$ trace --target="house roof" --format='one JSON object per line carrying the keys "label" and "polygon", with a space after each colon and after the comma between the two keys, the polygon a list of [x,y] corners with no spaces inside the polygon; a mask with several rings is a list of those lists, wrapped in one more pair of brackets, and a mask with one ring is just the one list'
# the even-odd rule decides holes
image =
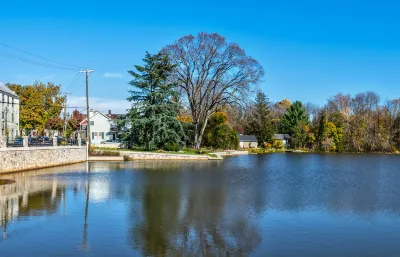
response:
{"label": "house roof", "polygon": [[[105,117],[106,119],[111,120],[109,117],[98,111],[93,111],[93,115],[89,118],[91,119],[98,114],[99,114]],[[80,125],[82,125],[86,124],[87,119],[87,115],[84,115],[85,118],[80,122]]]}
{"label": "house roof", "polygon": [[108,114],[104,115],[111,119],[117,119],[121,117],[123,117],[126,115],[124,114]]}
{"label": "house roof", "polygon": [[287,134],[274,134],[273,139],[278,140],[283,140],[290,139],[290,136]]}
{"label": "house roof", "polygon": [[239,141],[244,142],[257,142],[257,138],[253,135],[239,135]]}
{"label": "house roof", "polygon": [[14,92],[11,90],[6,86],[0,83],[0,91],[4,93],[15,97],[19,99],[18,95]]}

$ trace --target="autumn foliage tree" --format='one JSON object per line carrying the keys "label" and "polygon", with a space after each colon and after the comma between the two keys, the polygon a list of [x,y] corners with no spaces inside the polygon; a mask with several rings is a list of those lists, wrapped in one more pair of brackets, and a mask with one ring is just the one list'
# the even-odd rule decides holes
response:
{"label": "autumn foliage tree", "polygon": [[247,55],[244,50],[235,43],[228,42],[225,38],[216,33],[200,33],[195,36],[189,35],[178,39],[175,43],[166,46],[163,50],[164,53],[168,53],[174,66],[173,76],[171,77],[178,85],[177,90],[182,94],[182,101],[190,111],[194,126],[194,142],[195,148],[199,148],[203,138],[203,135],[210,117],[222,106],[232,104],[241,104],[252,89],[260,80],[264,73],[260,64],[254,59]]}
{"label": "autumn foliage tree", "polygon": [[65,98],[61,94],[61,86],[50,83],[46,83],[36,82],[32,85],[27,85],[25,86],[13,84],[6,85],[20,97],[20,130],[29,129],[27,130],[37,129],[39,133],[43,132],[50,120],[55,119],[60,116],[61,111],[65,102]]}

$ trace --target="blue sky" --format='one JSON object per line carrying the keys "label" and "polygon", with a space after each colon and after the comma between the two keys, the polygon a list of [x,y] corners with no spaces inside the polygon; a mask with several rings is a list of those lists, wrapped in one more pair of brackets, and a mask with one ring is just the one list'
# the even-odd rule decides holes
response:
{"label": "blue sky", "polygon": [[[226,37],[228,41],[236,42],[263,65],[266,74],[260,86],[274,102],[285,98],[323,105],[328,97],[340,92],[353,94],[368,90],[377,91],[383,100],[400,97],[400,21],[398,1],[375,0],[363,1],[354,0],[318,1],[250,1],[102,1],[19,1],[0,1],[0,41],[7,44],[47,58],[79,66],[95,69],[90,79],[90,93],[94,107],[103,110],[111,109],[118,113],[128,106],[124,100],[128,95],[130,77],[126,72],[135,64],[140,64],[145,51],[156,52],[166,45],[185,35],[201,32],[216,32]],[[27,84],[35,80],[50,81],[60,84],[68,91],[73,91],[70,104],[74,106],[84,106],[84,80],[82,76],[76,84],[69,86],[76,76],[75,71],[66,71],[27,64],[0,56],[0,81]],[[43,62],[31,56],[27,56],[0,45],[0,51]]]}

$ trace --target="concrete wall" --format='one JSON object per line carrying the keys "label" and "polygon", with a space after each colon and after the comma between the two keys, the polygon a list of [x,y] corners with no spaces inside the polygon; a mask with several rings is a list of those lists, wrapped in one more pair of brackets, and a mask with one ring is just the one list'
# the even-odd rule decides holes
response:
{"label": "concrete wall", "polygon": [[0,173],[11,172],[26,170],[70,164],[87,161],[87,150],[86,146],[63,146],[61,147],[34,147],[26,148],[28,147],[8,148],[0,148]]}

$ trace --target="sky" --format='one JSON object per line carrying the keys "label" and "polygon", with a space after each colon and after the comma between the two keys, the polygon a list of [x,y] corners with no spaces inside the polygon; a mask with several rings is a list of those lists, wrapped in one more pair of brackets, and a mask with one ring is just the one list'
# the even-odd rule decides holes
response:
{"label": "sky", "polygon": [[[71,108],[85,106],[85,81],[75,66],[96,70],[89,78],[90,107],[104,111],[110,110],[114,113],[120,113],[129,108],[128,95],[130,77],[127,72],[137,64],[141,64],[146,50],[153,54],[183,36],[203,32],[217,32],[229,41],[237,43],[263,66],[265,75],[258,86],[275,102],[285,98],[323,105],[329,97],[340,92],[354,94],[370,90],[377,92],[383,101],[400,97],[400,17],[398,13],[400,2],[393,0],[355,0],[313,1],[306,0],[254,1],[189,1],[163,1],[159,0],[145,1],[73,1],[47,1],[16,0],[12,1],[0,1],[0,43],[49,59],[74,66],[73,70],[61,70],[56,67],[44,67],[37,64],[47,62],[0,44],[0,83],[30,84],[35,81],[50,82],[62,85],[63,91],[70,92],[68,104]],[[16,60],[16,56],[35,62],[34,64]],[[63,66],[57,63],[50,63],[56,66]]]}

